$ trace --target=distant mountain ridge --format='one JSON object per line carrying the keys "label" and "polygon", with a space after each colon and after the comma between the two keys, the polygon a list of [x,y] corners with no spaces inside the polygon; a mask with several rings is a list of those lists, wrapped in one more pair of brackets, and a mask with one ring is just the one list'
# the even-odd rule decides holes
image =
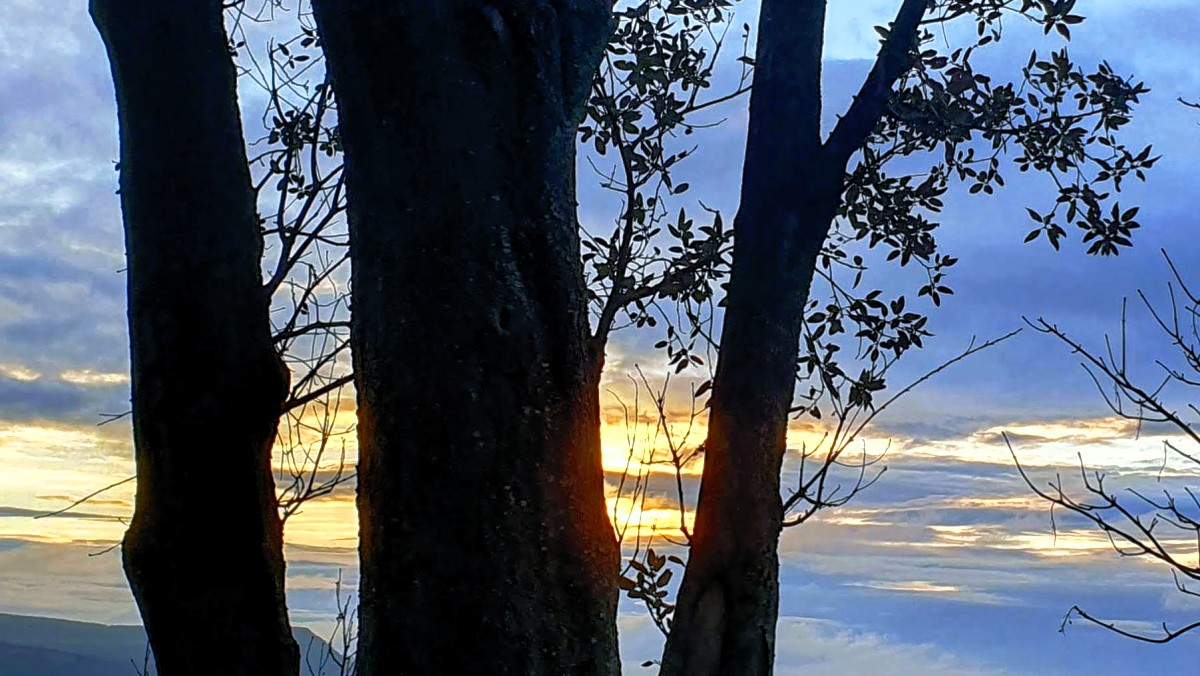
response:
{"label": "distant mountain ridge", "polygon": [[[41,617],[0,614],[0,676],[136,676],[135,666],[142,667],[146,652],[146,638],[143,628],[137,625],[109,625]],[[314,657],[300,669],[302,676],[323,676],[313,671],[317,666],[317,659],[328,646],[308,628],[296,627],[293,632],[303,654]],[[151,674],[155,673],[151,662]],[[332,676],[332,670],[324,675]]]}

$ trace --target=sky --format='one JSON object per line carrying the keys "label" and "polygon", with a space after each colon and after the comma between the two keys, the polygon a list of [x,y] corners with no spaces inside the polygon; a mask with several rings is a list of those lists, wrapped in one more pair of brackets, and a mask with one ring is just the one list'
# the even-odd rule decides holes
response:
{"label": "sky", "polygon": [[[1079,460],[1108,473],[1110,482],[1155,490],[1188,485],[1188,467],[1174,462],[1161,472],[1165,430],[1141,430],[1111,417],[1075,358],[1052,339],[1029,332],[974,357],[898,401],[863,437],[869,453],[888,448],[885,476],[854,502],[785,532],[781,545],[782,588],[778,662],[781,673],[1004,674],[1098,674],[1181,670],[1197,639],[1189,636],[1165,647],[1132,643],[1079,623],[1057,631],[1072,603],[1135,628],[1200,619],[1200,601],[1178,594],[1169,572],[1144,560],[1116,556],[1102,535],[1058,513],[1056,535],[1047,509],[1020,481],[999,434],[1010,430],[1018,452],[1039,481],[1062,471],[1068,483]],[[117,150],[113,93],[104,52],[81,0],[54,3],[9,0],[0,7],[0,468],[0,611],[122,624],[138,621],[113,546],[132,507],[130,486],[114,489],[61,518],[33,519],[133,473],[130,431],[125,420],[98,427],[103,414],[127,411],[129,394],[122,241],[114,166]],[[993,198],[949,194],[939,245],[960,259],[951,279],[956,293],[930,320],[935,339],[897,367],[895,383],[913,379],[970,344],[1020,327],[1022,316],[1045,317],[1097,348],[1119,324],[1121,299],[1141,289],[1162,300],[1168,278],[1160,250],[1165,248],[1185,276],[1200,263],[1191,159],[1200,152],[1200,113],[1177,104],[1176,97],[1200,98],[1199,48],[1191,34],[1200,22],[1200,7],[1189,0],[1080,0],[1076,10],[1090,19],[1073,31],[1072,56],[1088,65],[1106,58],[1118,72],[1132,73],[1152,88],[1126,134],[1131,146],[1152,143],[1164,156],[1145,184],[1131,185],[1123,202],[1143,208],[1134,249],[1114,259],[1085,258],[1076,238],[1057,254],[1042,242],[1024,245],[1025,208],[1053,198],[1042,181],[1015,178]],[[353,492],[343,491],[307,507],[287,524],[288,589],[294,622],[323,630],[335,615],[334,580],[355,581]],[[829,119],[848,101],[878,45],[872,26],[888,20],[896,0],[845,0],[831,3],[825,83]],[[725,124],[703,134],[701,148],[685,169],[693,194],[730,215],[735,211],[746,115],[743,101],[718,111]],[[663,372],[654,334],[625,331],[610,348],[604,398],[606,468],[611,479],[622,466],[627,434],[616,396],[631,400],[627,377],[640,365],[654,382]],[[629,673],[650,673],[637,665],[656,656],[660,639],[636,603],[621,604],[622,649]],[[1130,355],[1140,372],[1153,377],[1154,361],[1174,354],[1131,304]],[[982,59],[1001,75],[1022,64],[1032,45],[1045,51],[1060,44],[1016,29]],[[585,225],[611,222],[612,205],[580,170],[580,215]],[[668,529],[673,514],[665,475],[654,474],[646,519]],[[790,439],[794,447],[812,439],[811,427],[796,422]],[[753,24],[754,4],[745,2],[739,18]],[[795,480],[794,456],[783,481]],[[883,272],[880,284],[903,281]],[[695,467],[685,483],[694,491]]]}

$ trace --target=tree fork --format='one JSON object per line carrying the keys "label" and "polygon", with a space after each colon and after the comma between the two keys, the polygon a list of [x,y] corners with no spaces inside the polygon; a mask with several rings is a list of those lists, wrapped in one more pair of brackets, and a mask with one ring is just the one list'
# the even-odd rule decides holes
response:
{"label": "tree fork", "polygon": [[827,0],[764,0],[761,10],[740,205],[734,226],[733,264],[711,400],[704,466],[689,559],[663,658],[663,676],[705,676],[732,673],[763,676],[773,673],[779,589],[778,541],[783,520],[780,475],[797,366],[797,353],[806,304],[819,254],[837,214],[847,162],[876,124],[895,80],[911,65],[911,50],[929,0],[905,0],[877,61],[852,106],[825,143],[821,136],[821,76]]}

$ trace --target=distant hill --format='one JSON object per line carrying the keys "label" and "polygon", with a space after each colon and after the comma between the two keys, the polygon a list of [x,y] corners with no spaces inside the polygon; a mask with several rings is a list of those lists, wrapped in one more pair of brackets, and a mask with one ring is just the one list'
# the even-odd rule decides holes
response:
{"label": "distant hill", "polygon": [[[142,666],[146,648],[146,637],[142,627],[134,625],[106,625],[49,618],[0,614],[0,676],[135,676],[134,664]],[[300,627],[293,630],[302,653],[318,657],[325,648],[325,642],[308,629]],[[320,676],[304,665],[301,672],[303,676]]]}
{"label": "distant hill", "polygon": [[9,644],[0,642],[0,674],[10,676],[131,676],[136,673],[129,662],[122,662],[49,649]]}

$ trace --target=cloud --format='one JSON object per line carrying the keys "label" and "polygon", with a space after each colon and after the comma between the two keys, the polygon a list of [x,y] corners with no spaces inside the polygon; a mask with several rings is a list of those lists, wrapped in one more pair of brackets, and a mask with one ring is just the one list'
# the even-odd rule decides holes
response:
{"label": "cloud", "polygon": [[65,371],[60,374],[60,379],[68,383],[90,387],[118,386],[129,384],[129,376],[125,373],[106,373],[84,368]]}
{"label": "cloud", "polygon": [[75,388],[58,383],[35,380],[20,380],[0,379],[0,416],[7,420],[62,419],[71,419],[82,414],[86,398]]}
{"label": "cloud", "polygon": [[0,612],[70,618],[112,624],[129,624],[138,622],[137,612],[121,571],[119,554],[114,552],[99,556],[88,556],[99,551],[100,547],[77,544],[68,545],[19,542],[11,547],[12,540],[0,539],[0,543],[11,543],[6,547],[0,547]]}
{"label": "cloud", "polygon": [[859,586],[867,589],[908,594],[922,595],[926,594],[937,595],[943,595],[947,598],[952,600],[976,604],[1010,604],[1015,601],[1011,598],[992,593],[976,592],[951,585],[922,580],[903,581],[899,582],[871,580],[859,583],[850,583],[850,586]]}
{"label": "cloud", "polygon": [[[1019,672],[1002,672],[977,664],[968,657],[953,655],[934,645],[910,644],[896,641],[884,635],[855,630],[833,621],[796,617],[783,617],[777,627],[775,672],[781,676],[842,676],[846,674],[887,674],[895,676],[980,676]],[[661,637],[647,616],[623,615],[619,622],[622,651],[622,672],[631,675],[655,673],[656,667],[642,667],[645,661],[658,659],[661,653]]]}
{"label": "cloud", "polygon": [[20,382],[32,382],[41,378],[41,374],[24,366],[17,364],[4,364],[0,366],[0,374],[6,378]]}
{"label": "cloud", "polygon": [[113,515],[107,514],[72,510],[68,515],[50,514],[50,510],[35,510],[23,508],[4,506],[0,505],[0,519],[5,518],[68,518],[103,521],[108,522],[114,519]]}
{"label": "cloud", "polygon": [[882,635],[852,630],[836,623],[798,618],[787,618],[780,623],[777,658],[778,672],[783,676],[839,676],[843,674],[889,673],[898,676],[979,676],[1002,673],[976,664],[970,658],[949,654],[944,649],[930,645],[915,645],[895,642]]}
{"label": "cloud", "polygon": [[[124,279],[115,272],[124,266],[113,161],[116,157],[115,106],[106,59],[95,29],[81,6],[70,10],[22,0],[6,4],[2,12],[5,31],[0,40],[0,99],[5,100],[5,114],[0,123],[0,147],[6,149],[0,163],[0,353],[19,370],[6,369],[9,375],[58,373],[87,369],[116,373],[127,370],[124,310]],[[38,414],[67,421],[92,416],[114,399],[83,395],[79,389],[48,384],[18,391],[0,382],[0,419],[27,419]]]}

